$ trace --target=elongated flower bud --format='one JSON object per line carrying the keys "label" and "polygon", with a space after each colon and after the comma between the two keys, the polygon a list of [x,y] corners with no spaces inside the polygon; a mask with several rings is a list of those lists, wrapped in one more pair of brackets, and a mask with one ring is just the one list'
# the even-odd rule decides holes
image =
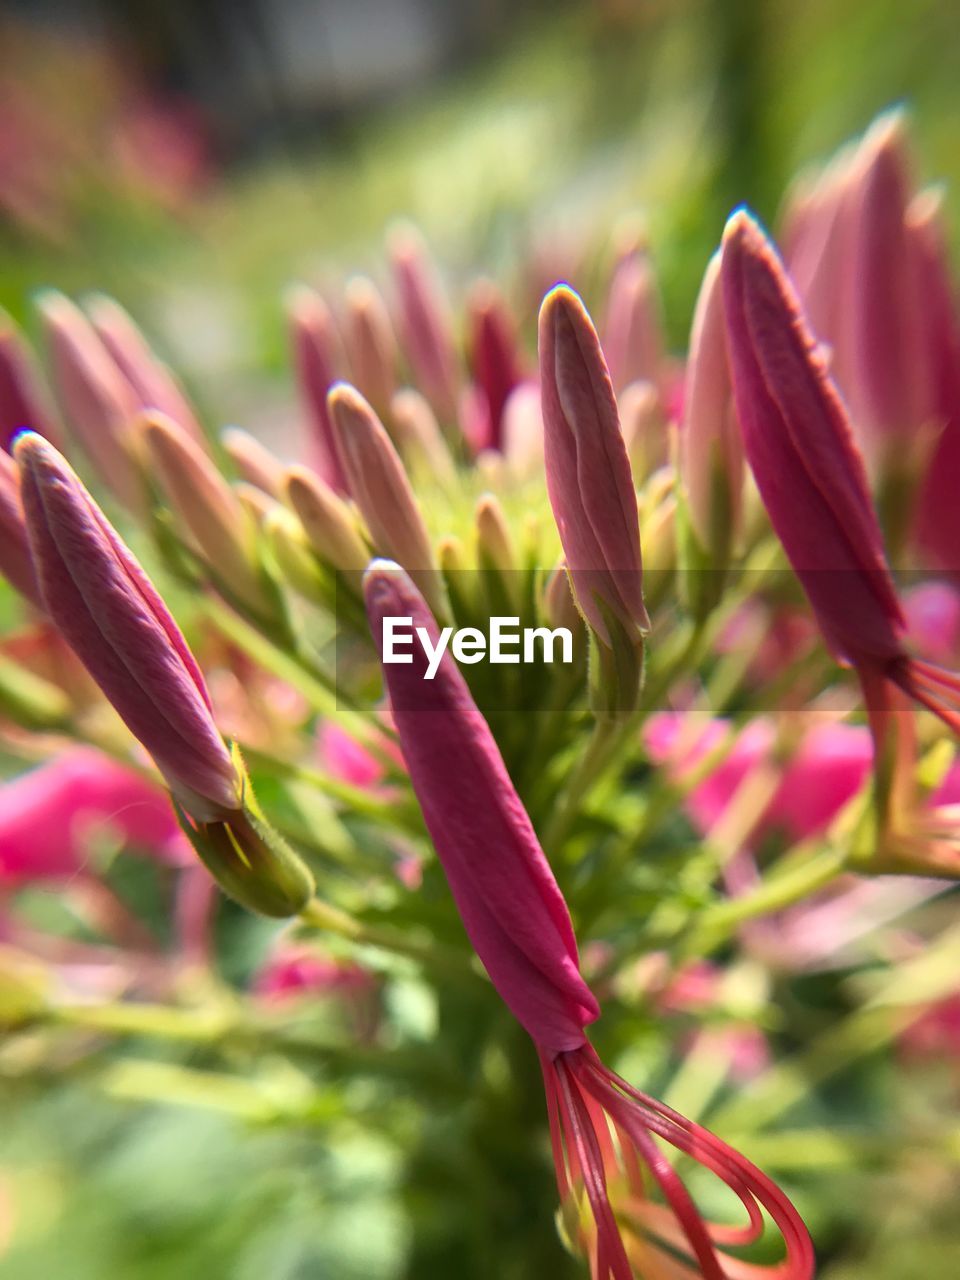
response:
{"label": "elongated flower bud", "polygon": [[700,543],[715,563],[723,564],[740,521],[743,461],[739,430],[733,414],[732,391],[727,358],[720,279],[720,258],[715,254],[707,268],[694,315],[687,370],[683,426],[680,444],[681,473],[685,484],[691,526]]}
{"label": "elongated flower bud", "polygon": [[313,882],[308,869],[269,825],[258,808],[238,752],[228,750],[213,721],[211,702],[203,676],[181,633],[153,585],[60,454],[36,434],[23,434],[16,445],[31,550],[48,613],[125,723],[152,756],[168,785],[182,828],[200,857],[225,891],[251,910],[279,918],[297,913],[312,896]]}
{"label": "elongated flower bud", "polygon": [[293,357],[301,396],[312,428],[318,468],[323,476],[339,491],[345,490],[346,486],[329,416],[327,402],[328,392],[336,380],[336,336],[333,319],[323,299],[312,290],[302,287],[291,292],[288,303],[288,311]]}
{"label": "elongated flower bud", "polygon": [[352,511],[322,479],[306,467],[296,466],[287,470],[285,486],[288,500],[295,511],[314,550],[321,560],[342,572],[350,573],[362,571],[370,561],[370,554],[361,537]]}
{"label": "elongated flower bud", "polygon": [[393,270],[399,332],[404,351],[413,370],[418,385],[430,401],[445,429],[456,421],[459,381],[451,321],[434,266],[430,261],[422,238],[412,226],[396,227],[390,238],[389,249]]}
{"label": "elongated flower bud", "polygon": [[347,283],[345,294],[344,341],[353,380],[380,414],[386,413],[397,385],[397,343],[387,306],[375,285],[365,277],[355,277]]}
{"label": "elongated flower bud", "polygon": [[890,438],[912,438],[931,417],[933,402],[929,353],[924,341],[924,313],[929,301],[922,295],[918,263],[906,220],[911,185],[903,117],[895,114],[879,118],[866,135],[860,156],[859,203],[854,254],[854,288],[851,303],[855,396],[853,403],[865,441],[872,454],[889,448]]}
{"label": "elongated flower bud", "polygon": [[27,527],[34,563],[48,613],[133,733],[143,743],[185,808],[196,816],[211,820],[240,807],[240,781],[234,764],[213,722],[210,701],[203,677],[183,637],[155,589],[60,453],[36,434],[21,435],[16,447]]}
{"label": "elongated flower bud", "polygon": [[[469,937],[505,1002],[535,1040],[555,1051],[583,1045],[583,1027],[597,1017],[598,1005],[579,973],[577,950],[568,911],[529,821],[517,797],[494,740],[453,660],[445,656],[433,680],[425,682],[426,662],[422,647],[413,646],[413,662],[384,666],[392,713],[415,791]],[[368,614],[375,642],[382,653],[385,617],[411,617],[413,627],[424,626],[435,644],[439,633],[427,605],[408,576],[392,563],[375,561],[364,581]]]}
{"label": "elongated flower bud", "polygon": [[613,390],[595,330],[579,297],[566,286],[558,286],[546,298],[540,311],[539,346],[547,487],[578,604],[594,632],[609,646],[612,642],[609,620],[615,618],[627,635],[637,638],[650,627],[642,597],[642,570],[637,503]]}
{"label": "elongated flower bud", "polygon": [[340,383],[330,392],[329,409],[349,490],[369,530],[375,551],[388,554],[409,571],[435,609],[445,614],[447,610],[428,532],[402,463],[386,431],[371,407],[353,387]]}
{"label": "elongated flower bud", "polygon": [[864,466],[843,408],[786,274],[759,225],[744,211],[733,216],[725,230],[721,269],[729,355],[738,417],[742,426],[745,452],[772,523],[809,599],[827,643],[837,657],[858,669],[879,741],[877,681],[892,681],[959,731],[956,678],[906,654],[903,639],[906,624],[886,562],[879,525],[870,498]]}
{"label": "elongated flower bud", "polygon": [[166,414],[201,445],[205,443],[202,428],[177,379],[166,365],[156,356],[143,334],[126,311],[110,297],[100,295],[91,300],[87,309],[94,327],[103,345],[130,386],[141,409],[154,409]]}
{"label": "elongated flower bud", "polygon": [[55,387],[65,417],[100,476],[117,498],[127,506],[136,509],[142,507],[142,487],[131,454],[131,430],[138,407],[137,399],[129,383],[116,366],[87,319],[66,297],[49,293],[40,304]]}
{"label": "elongated flower bud", "polygon": [[508,399],[523,377],[522,362],[513,319],[502,297],[493,284],[484,280],[474,286],[468,304],[468,351],[472,374],[483,400],[483,414],[484,432],[472,442],[477,450],[488,448],[502,450],[504,442],[504,413]]}
{"label": "elongated flower bud", "polygon": [[[679,1260],[709,1280],[726,1280],[737,1264],[719,1251],[716,1244],[749,1244],[761,1234],[765,1207],[783,1234],[788,1256],[782,1264],[755,1272],[782,1280],[811,1280],[814,1262],[811,1241],[792,1204],[766,1176],[719,1139],[623,1081],[600,1062],[583,1031],[600,1014],[597,1002],[580,974],[577,947],[567,906],[488,728],[451,656],[444,654],[432,681],[425,681],[427,658],[415,646],[410,664],[384,663],[384,674],[404,758],[429,831],[468,936],[503,1001],[536,1043],[542,1066],[558,1188],[571,1242],[588,1253],[596,1280],[635,1280],[635,1276],[681,1274],[667,1269]],[[370,626],[382,655],[386,618],[406,617],[438,644],[438,628],[412,581],[395,565],[377,561],[366,574],[365,589]],[[680,1178],[657,1146],[660,1139],[695,1159],[736,1193],[750,1214],[745,1228],[719,1228],[704,1222]],[[664,1204],[649,1199],[647,1179],[660,1190]]]}
{"label": "elongated flower bud", "polygon": [[420,392],[411,388],[404,388],[397,392],[391,400],[390,414],[395,440],[407,469],[415,480],[421,476],[450,485],[456,481],[456,467],[449,447],[444,438],[430,404]]}
{"label": "elongated flower bud", "polygon": [[44,606],[31,555],[21,500],[19,475],[15,464],[8,454],[0,452],[0,574],[7,579],[17,592],[43,612]]}
{"label": "elongated flower bud", "polygon": [[253,435],[237,427],[230,427],[221,434],[221,443],[243,479],[272,497],[279,498],[283,487],[285,471],[283,463]]}
{"label": "elongated flower bud", "polygon": [[141,429],[150,464],[173,510],[189,531],[208,565],[214,578],[231,594],[254,612],[269,613],[272,604],[264,588],[263,571],[257,556],[255,530],[243,506],[205,452],[170,418],[157,412],[143,417]]}
{"label": "elongated flower bud", "polygon": [[38,372],[30,351],[22,335],[6,313],[0,309],[0,448],[10,451],[14,437],[20,430],[31,429],[57,444],[59,434],[42,390]]}
{"label": "elongated flower bud", "polygon": [[502,419],[502,449],[510,471],[520,479],[542,475],[544,463],[544,432],[539,385],[534,381],[526,381],[519,384],[510,395],[505,403]]}
{"label": "elongated flower bud", "polygon": [[659,386],[662,378],[663,342],[659,297],[651,263],[645,251],[638,249],[623,256],[615,268],[610,287],[605,318],[603,346],[614,390],[618,393],[633,381],[644,380]]}

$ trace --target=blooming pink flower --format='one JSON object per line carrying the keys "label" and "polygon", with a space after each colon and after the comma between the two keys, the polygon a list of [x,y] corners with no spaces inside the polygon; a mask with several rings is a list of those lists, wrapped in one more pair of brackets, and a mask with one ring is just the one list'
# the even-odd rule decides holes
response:
{"label": "blooming pink flower", "polygon": [[[874,750],[868,729],[829,721],[816,724],[806,733],[782,771],[780,782],[758,825],[758,833],[780,829],[793,840],[805,839],[823,830],[860,789],[869,772]],[[701,724],[681,713],[659,713],[649,718],[644,730],[644,743],[654,762],[665,765],[677,783],[736,732],[732,746],[708,776],[691,791],[684,802],[693,823],[706,835],[723,816],[743,782],[756,767],[773,763],[776,734],[770,720],[754,720],[737,733],[728,721],[710,720]]]}
{"label": "blooming pink flower", "polygon": [[895,685],[960,732],[960,680],[921,659],[910,658],[904,646],[905,620],[885,558],[879,525],[870,497],[864,467],[845,412],[807,325],[796,295],[769,241],[750,215],[742,211],[733,216],[725,232],[721,272],[734,393],[747,456],[770,519],[813,608],[828,645],[839,660],[857,669],[878,743],[885,738],[890,712],[890,685]]}
{"label": "blooming pink flower", "polygon": [[613,390],[596,333],[580,298],[567,286],[559,286],[546,296],[540,313],[539,350],[547,486],[578,605],[593,629],[609,645],[612,641],[607,617],[616,618],[630,636],[637,636],[650,627],[642,595],[642,569],[637,502]]}
{"label": "blooming pink flower", "polygon": [[[418,655],[410,665],[385,664],[384,672],[397,731],[427,826],[468,935],[499,994],[535,1042],[542,1066],[558,1188],[572,1236],[589,1255],[595,1280],[630,1280],[637,1274],[668,1274],[678,1254],[706,1280],[725,1280],[730,1275],[716,1246],[750,1244],[762,1232],[764,1206],[783,1233],[788,1257],[775,1272],[783,1280],[810,1280],[814,1262],[812,1245],[798,1214],[782,1192],[750,1163],[711,1134],[624,1082],[600,1062],[583,1031],[600,1014],[597,1002],[580,973],[578,953],[568,909],[491,734],[453,660],[445,654],[433,681],[424,682],[425,661]],[[748,1212],[750,1225],[737,1229],[706,1224],[679,1177],[658,1148],[659,1138],[717,1174],[738,1195]],[[394,565],[377,561],[366,574],[366,599],[371,628],[382,653],[383,619],[388,616],[409,616],[436,640],[437,626],[411,580]],[[644,1184],[643,1166],[661,1191],[665,1204],[653,1203]],[[640,1223],[637,1235],[627,1224]]]}
{"label": "blooming pink flower", "polygon": [[0,884],[65,879],[85,873],[99,833],[118,833],[124,844],[151,854],[162,861],[182,866],[193,859],[163,790],[141,777],[138,773],[89,748],[76,748],[0,786]]}

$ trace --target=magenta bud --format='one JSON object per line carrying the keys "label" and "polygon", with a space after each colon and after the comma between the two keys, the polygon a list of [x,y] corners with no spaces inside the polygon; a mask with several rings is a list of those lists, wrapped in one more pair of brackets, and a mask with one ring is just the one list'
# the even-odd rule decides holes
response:
{"label": "magenta bud", "polygon": [[64,296],[53,293],[45,296],[40,304],[54,383],[64,416],[99,475],[114,495],[128,508],[139,509],[142,505],[142,488],[133,459],[131,429],[139,405],[134,392],[107,352],[90,323],[78,308]]}
{"label": "magenta bud", "polygon": [[483,280],[475,284],[468,303],[468,351],[472,375],[482,397],[484,429],[473,443],[477,450],[488,448],[502,450],[504,445],[504,416],[509,397],[523,379],[523,364],[513,318],[503,298],[491,282]]}
{"label": "magenta bud", "polygon": [[395,228],[388,241],[393,271],[398,327],[402,346],[414,374],[417,385],[430,401],[445,429],[456,421],[460,382],[451,319],[434,264],[430,261],[423,238],[412,226],[404,225]]}
{"label": "magenta bud", "polygon": [[126,724],[152,756],[183,808],[199,821],[214,821],[241,806],[240,778],[213,720],[211,702],[201,672],[173,618],[147,576],[59,452],[35,433],[22,434],[16,445],[26,523],[31,551],[47,612]]}
{"label": "magenta bud", "polygon": [[[427,681],[423,647],[414,645],[410,664],[384,663],[384,674],[402,752],[429,831],[467,933],[503,1000],[537,1043],[555,1052],[584,1045],[583,1028],[598,1016],[598,1004],[580,974],[577,949],[567,906],[504,764],[495,741],[452,657],[446,652],[432,680]],[[385,653],[385,619],[410,618],[412,626],[425,628],[434,646],[439,642],[437,624],[410,578],[395,563],[375,561],[365,575],[364,587],[370,626],[379,652]]]}
{"label": "magenta bud", "polygon": [[635,640],[650,627],[642,595],[642,569],[637,502],[613,389],[595,329],[578,295],[566,286],[558,286],[547,295],[540,312],[539,347],[547,487],[577,602],[594,632],[609,646],[613,641],[607,619],[612,617]]}
{"label": "magenta bud", "polygon": [[39,373],[25,339],[8,315],[0,309],[0,448],[10,451],[15,435],[22,430],[32,430],[57,444],[58,433],[40,381]]}
{"label": "magenta bud", "polygon": [[312,431],[318,470],[336,490],[343,492],[346,486],[327,406],[327,397],[330,389],[337,379],[338,338],[330,310],[318,293],[306,287],[299,287],[291,291],[288,301],[288,312],[293,358],[301,396]]}
{"label": "magenta bud", "polygon": [[87,309],[94,327],[104,347],[130,386],[141,410],[157,410],[169,416],[199,444],[205,447],[205,437],[195,414],[178,381],[169,368],[156,356],[143,334],[129,315],[116,301],[104,295],[99,295],[88,303]]}

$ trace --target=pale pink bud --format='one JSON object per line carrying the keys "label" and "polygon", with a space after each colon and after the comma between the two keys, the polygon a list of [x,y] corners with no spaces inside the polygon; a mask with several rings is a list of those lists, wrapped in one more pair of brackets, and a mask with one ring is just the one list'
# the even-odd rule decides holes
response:
{"label": "pale pink bud", "polygon": [[278,498],[282,490],[285,472],[284,464],[253,435],[237,427],[230,427],[221,434],[221,443],[243,479],[272,497]]}
{"label": "pale pink bud", "polygon": [[431,402],[444,427],[456,422],[460,379],[449,310],[442,292],[437,272],[429,257],[423,239],[412,226],[396,227],[389,239],[389,249],[394,278],[398,327],[404,351],[413,371],[419,388]]}
{"label": "pale pink bud", "polygon": [[289,469],[286,474],[285,487],[288,500],[298,517],[313,549],[322,560],[336,569],[346,573],[362,571],[370,561],[370,554],[361,537],[352,510],[319,476],[305,467],[296,466]]}
{"label": "pale pink bud", "polygon": [[46,294],[40,305],[55,388],[65,417],[97,471],[112,492],[127,506],[136,509],[142,506],[142,487],[131,453],[131,429],[138,407],[136,395],[105,349],[89,321],[67,298],[58,294]]}
{"label": "pale pink bud", "polygon": [[156,356],[143,334],[126,311],[111,298],[101,295],[89,302],[87,309],[100,340],[131,387],[140,409],[155,409],[168,415],[200,444],[205,446],[205,437],[195,414],[178,381],[169,368]]}
{"label": "pale pink bud", "polygon": [[390,414],[396,442],[405,464],[416,477],[422,472],[425,478],[437,479],[446,484],[455,483],[457,479],[455,462],[430,404],[420,392],[411,388],[404,388],[396,393],[391,401]]}
{"label": "pale pink bud", "polygon": [[872,453],[883,449],[891,437],[915,436],[933,413],[930,354],[925,342],[925,309],[929,302],[922,292],[917,257],[906,221],[911,182],[903,116],[896,114],[882,117],[870,128],[861,147],[858,210],[853,266],[855,283],[852,299],[854,406],[855,418]]}
{"label": "pale pink bud", "polygon": [[408,570],[434,608],[445,614],[447,610],[441,582],[427,529],[401,460],[384,427],[371,407],[356,389],[342,383],[335,386],[329,397],[329,409],[349,491],[361,513],[370,533],[375,552],[387,554]]}
{"label": "pale pink bud", "polygon": [[151,468],[173,511],[188,531],[207,564],[215,580],[223,584],[229,593],[255,612],[270,613],[271,603],[265,592],[263,574],[257,554],[255,528],[243,506],[204,450],[172,419],[160,413],[149,413],[141,421],[142,436]]}
{"label": "pale pink bud", "polygon": [[616,617],[629,634],[638,635],[650,627],[642,596],[642,569],[637,502],[613,390],[596,332],[579,297],[567,286],[559,286],[547,295],[540,312],[539,349],[547,486],[577,601],[590,626],[608,644],[612,643],[605,613]]}
{"label": "pale pink bud", "polygon": [[535,381],[530,380],[519,383],[508,398],[504,406],[502,422],[502,449],[510,470],[522,478],[541,474],[544,466],[544,433],[539,384]]}
{"label": "pale pink bud", "polygon": [[31,550],[47,612],[132,732],[148,750],[182,806],[201,821],[212,821],[240,806],[240,782],[234,763],[215,725],[205,681],[181,633],[157,591],[62,456],[40,437],[30,432],[19,438],[16,451]]}
{"label": "pale pink bud", "polygon": [[603,347],[613,387],[618,393],[631,382],[644,380],[659,386],[662,380],[664,348],[659,296],[651,262],[644,250],[638,249],[624,255],[615,267],[610,287],[603,327],[604,336]]}
{"label": "pale pink bud", "polygon": [[727,354],[720,277],[720,254],[710,259],[695,309],[687,368],[683,423],[680,441],[680,468],[686,490],[690,520],[700,544],[708,553],[722,544],[728,552],[740,522],[743,475],[743,457],[738,424],[735,419]]}
{"label": "pale pink bud", "polygon": [[353,381],[380,413],[386,413],[397,385],[397,343],[387,306],[374,284],[364,277],[355,277],[348,282],[345,293],[344,342]]}
{"label": "pale pink bud", "polygon": [[337,379],[337,336],[332,316],[325,302],[315,291],[299,286],[289,295],[288,310],[293,357],[300,393],[312,430],[319,472],[338,490],[343,491],[346,486],[329,416],[327,401],[328,392]]}
{"label": "pale pink bud", "polygon": [[0,448],[10,451],[15,434],[24,429],[33,430],[56,443],[58,435],[51,410],[47,403],[33,357],[22,335],[8,315],[0,309]]}

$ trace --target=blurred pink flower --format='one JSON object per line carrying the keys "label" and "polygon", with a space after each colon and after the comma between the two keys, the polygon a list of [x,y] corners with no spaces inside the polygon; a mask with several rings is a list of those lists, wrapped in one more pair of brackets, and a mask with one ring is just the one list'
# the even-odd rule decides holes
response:
{"label": "blurred pink flower", "polygon": [[[814,725],[805,735],[783,771],[780,783],[759,824],[759,832],[781,829],[797,841],[823,830],[865,782],[874,754],[868,729],[830,721]],[[732,746],[706,778],[691,791],[684,802],[691,820],[702,834],[707,834],[724,814],[744,779],[759,765],[773,762],[776,736],[771,720],[755,720],[740,730]],[[737,730],[726,720],[710,720],[701,724],[680,713],[664,712],[650,718],[643,734],[646,748],[655,764],[664,764],[676,784]]]}
{"label": "blurred pink flower", "polygon": [[253,987],[257,994],[271,1001],[281,1001],[304,996],[352,995],[370,992],[376,985],[375,975],[358,964],[341,962],[314,947],[305,945],[281,944],[272,954],[254,978]]}
{"label": "blurred pink flower", "polygon": [[175,866],[190,864],[192,852],[182,835],[164,790],[134,772],[92,749],[80,747],[72,750],[0,786],[0,883],[14,884],[40,880],[62,880],[92,871],[88,864],[98,837],[113,832],[127,845]]}

